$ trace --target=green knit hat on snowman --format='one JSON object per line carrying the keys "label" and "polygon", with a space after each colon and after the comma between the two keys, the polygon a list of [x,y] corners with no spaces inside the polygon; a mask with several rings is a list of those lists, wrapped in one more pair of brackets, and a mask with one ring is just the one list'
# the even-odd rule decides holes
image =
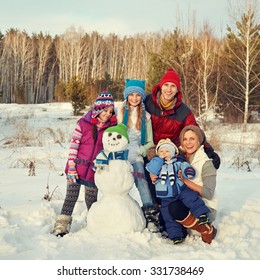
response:
{"label": "green knit hat on snowman", "polygon": [[121,123],[118,124],[118,125],[107,128],[104,133],[109,132],[116,132],[121,135],[125,137],[127,139],[128,143],[130,142],[127,131],[127,126],[125,124]]}

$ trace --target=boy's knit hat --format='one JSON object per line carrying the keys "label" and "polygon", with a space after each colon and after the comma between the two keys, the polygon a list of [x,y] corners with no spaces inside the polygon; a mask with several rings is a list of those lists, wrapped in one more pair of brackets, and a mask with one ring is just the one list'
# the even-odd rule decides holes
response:
{"label": "boy's knit hat", "polygon": [[145,80],[136,80],[126,79],[126,83],[124,91],[124,99],[128,99],[127,98],[130,94],[135,92],[141,95],[142,99],[143,100],[144,100],[146,96],[145,87]]}
{"label": "boy's knit hat", "polygon": [[127,131],[127,126],[125,124],[121,123],[120,123],[115,126],[110,127],[105,130],[104,133],[109,132],[116,132],[121,135],[125,137],[127,139],[128,143],[130,142]]}
{"label": "boy's knit hat", "polygon": [[99,94],[93,105],[92,114],[92,119],[96,118],[104,109],[108,107],[113,107],[114,109],[114,101],[113,97],[109,92],[105,91],[104,91],[100,93]]}
{"label": "boy's knit hat", "polygon": [[201,145],[205,143],[206,139],[206,137],[204,132],[200,127],[193,125],[187,125],[189,126],[185,126],[182,130],[180,134],[180,137],[179,137],[181,144],[185,133],[186,132],[189,130],[192,130],[198,137],[199,141]]}
{"label": "boy's knit hat", "polygon": [[168,138],[164,139],[161,139],[158,143],[156,147],[156,150],[157,156],[161,148],[164,148],[162,147],[169,149],[169,150],[171,153],[171,157],[174,157],[174,155],[179,153],[179,151],[176,145]]}
{"label": "boy's knit hat", "polygon": [[180,79],[178,74],[171,68],[170,68],[162,77],[159,84],[161,89],[162,85],[168,82],[170,82],[174,83],[177,87],[178,91],[180,90]]}
{"label": "boy's knit hat", "polygon": [[136,80],[126,79],[126,83],[124,93],[125,104],[123,122],[126,125],[128,125],[129,110],[128,105],[127,98],[130,94],[135,92],[139,94],[141,94],[140,95],[142,99],[142,110],[141,129],[141,143],[143,146],[146,142],[146,114],[144,102],[143,102],[146,96],[145,87],[145,80]]}

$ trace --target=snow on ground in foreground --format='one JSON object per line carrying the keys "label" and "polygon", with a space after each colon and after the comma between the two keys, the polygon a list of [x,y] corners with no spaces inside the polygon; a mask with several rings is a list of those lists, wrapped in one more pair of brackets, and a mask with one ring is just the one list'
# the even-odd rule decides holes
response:
{"label": "snow on ground in foreground", "polygon": [[[256,158],[251,159],[251,173],[243,169],[237,169],[232,165],[234,158],[233,152],[237,153],[236,147],[228,146],[228,150],[224,148],[219,153],[223,161],[218,173],[217,193],[219,202],[219,212],[215,224],[218,230],[217,238],[210,245],[203,243],[198,235],[189,236],[184,243],[178,246],[173,246],[169,240],[165,240],[147,231],[120,235],[102,236],[94,236],[88,233],[86,221],[87,211],[85,206],[83,188],[74,211],[71,232],[62,238],[58,238],[49,233],[53,227],[55,218],[60,212],[66,189],[66,181],[63,170],[68,152],[69,140],[77,118],[71,115],[71,106],[67,103],[31,105],[0,104],[0,157],[1,161],[0,178],[0,259],[5,260],[124,260],[214,260],[260,260],[260,176],[259,155],[255,154]],[[227,136],[238,135],[238,131],[218,124],[218,128]],[[250,137],[244,137],[250,141],[259,138],[260,125],[254,125],[255,129],[251,132]],[[36,176],[28,176],[29,170],[27,166],[30,161],[36,161]],[[44,195],[48,193],[47,185],[50,193],[56,188],[50,201],[43,199]],[[22,131],[30,138],[22,140]],[[19,144],[15,139],[20,137]],[[23,143],[32,143],[27,146]]]}

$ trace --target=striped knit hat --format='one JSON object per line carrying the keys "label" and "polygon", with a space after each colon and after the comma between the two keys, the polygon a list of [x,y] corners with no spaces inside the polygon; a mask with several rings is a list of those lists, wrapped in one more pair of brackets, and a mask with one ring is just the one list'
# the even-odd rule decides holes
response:
{"label": "striped knit hat", "polygon": [[147,140],[146,133],[146,114],[144,102],[143,102],[146,96],[145,87],[145,80],[136,80],[126,79],[126,83],[124,91],[125,106],[123,122],[126,126],[128,123],[129,109],[127,100],[128,96],[132,93],[137,93],[141,96],[142,100],[142,111],[141,130],[141,144],[143,145],[145,144]]}
{"label": "striped knit hat", "polygon": [[102,91],[98,96],[93,105],[92,114],[92,119],[96,118],[104,109],[108,107],[113,107],[114,109],[114,102],[113,97],[109,92],[105,91]]}

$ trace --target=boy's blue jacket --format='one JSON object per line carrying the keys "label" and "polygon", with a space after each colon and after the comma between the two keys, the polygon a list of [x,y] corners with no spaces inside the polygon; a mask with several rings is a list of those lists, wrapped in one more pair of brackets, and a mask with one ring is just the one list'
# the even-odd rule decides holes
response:
{"label": "boy's blue jacket", "polygon": [[[170,197],[178,199],[178,196],[180,193],[186,186],[178,177],[178,171],[181,170],[184,178],[193,179],[196,174],[195,169],[188,163],[183,155],[177,153],[171,160],[169,164],[162,158],[155,156],[151,161],[146,164],[146,168],[148,172],[153,174],[159,176],[155,184],[156,196],[160,198],[168,198]],[[162,183],[161,172],[163,165],[167,172],[166,181]],[[173,170],[173,174],[170,176],[174,177],[174,183],[170,185],[170,180],[169,176],[170,170]]]}

